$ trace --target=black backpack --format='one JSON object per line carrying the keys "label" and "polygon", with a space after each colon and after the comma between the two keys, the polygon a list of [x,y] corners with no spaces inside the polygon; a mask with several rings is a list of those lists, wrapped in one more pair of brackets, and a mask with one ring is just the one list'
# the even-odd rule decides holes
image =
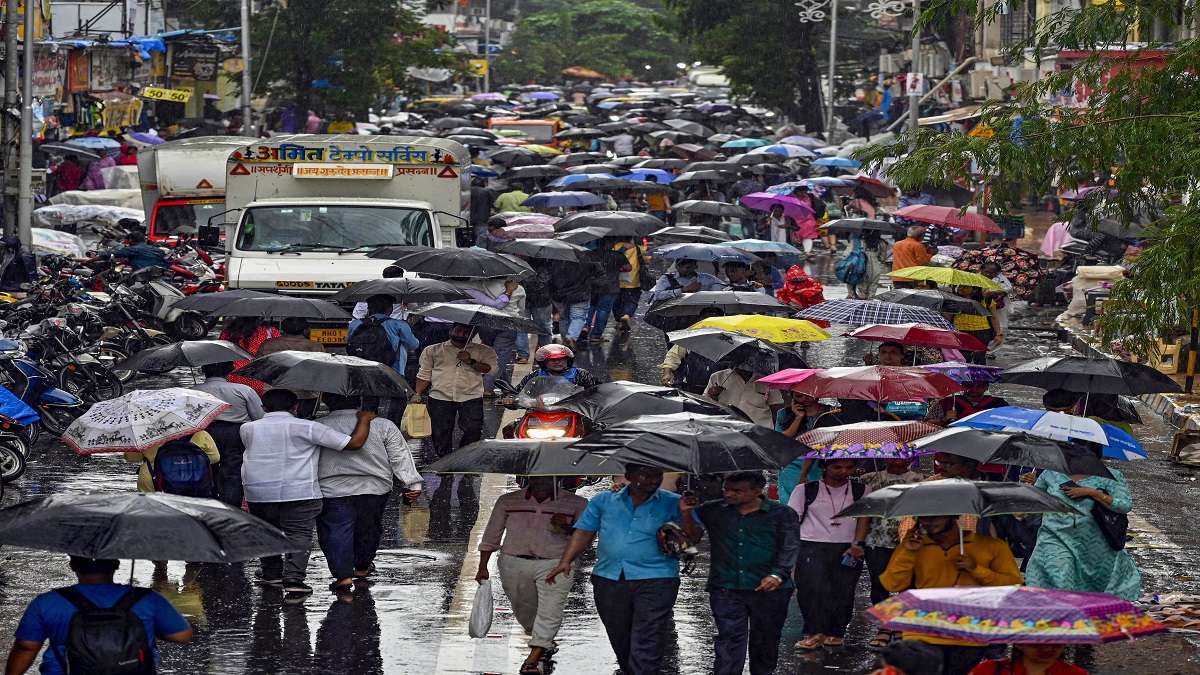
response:
{"label": "black backpack", "polygon": [[65,648],[64,670],[69,675],[147,675],[155,673],[156,669],[144,623],[132,610],[133,606],[151,592],[147,588],[132,588],[110,608],[99,608],[75,588],[67,587],[55,590],[78,610],[70,621]]}
{"label": "black backpack", "polygon": [[395,361],[398,355],[393,347],[389,336],[383,325],[383,321],[373,316],[368,316],[349,339],[347,343],[346,351],[348,355],[391,366]]}
{"label": "black backpack", "polygon": [[188,438],[168,442],[158,449],[153,463],[148,466],[156,491],[165,493],[184,496],[210,498],[214,495],[214,483],[211,462],[206,453]]}
{"label": "black backpack", "polygon": [[[804,521],[810,507],[815,501],[818,496],[821,482],[820,480],[806,482],[804,485],[804,509],[799,518],[801,525]],[[865,493],[866,487],[863,482],[850,480],[851,487],[852,503],[860,500]]]}

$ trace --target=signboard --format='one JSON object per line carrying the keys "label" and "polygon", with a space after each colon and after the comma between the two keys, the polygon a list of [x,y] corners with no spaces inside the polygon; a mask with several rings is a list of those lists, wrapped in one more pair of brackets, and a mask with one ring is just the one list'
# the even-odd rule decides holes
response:
{"label": "signboard", "polygon": [[142,107],[142,100],[135,98],[122,99],[117,100],[111,99],[105,100],[101,114],[105,129],[121,129],[138,125]]}
{"label": "signboard", "polygon": [[906,78],[905,87],[906,95],[910,96],[921,95],[924,91],[924,78],[923,73],[917,72],[909,72]]}
{"label": "signboard", "polygon": [[89,90],[94,91],[111,91],[120,83],[128,82],[131,75],[131,68],[128,51],[123,49],[109,49],[102,48],[90,50],[90,67]]}
{"label": "signboard", "polygon": [[395,167],[391,164],[344,164],[322,163],[300,163],[293,165],[292,175],[296,178],[353,179],[378,180],[387,180],[393,177]]}
{"label": "signboard", "polygon": [[994,137],[995,133],[994,129],[985,123],[984,122],[980,122],[968,132],[968,136],[972,137],[988,139]]}
{"label": "signboard", "polygon": [[180,103],[186,103],[191,100],[193,93],[193,89],[173,89],[157,87],[144,87],[139,93],[140,97],[144,99]]}
{"label": "signboard", "polygon": [[486,76],[488,73],[488,59],[470,59],[468,62],[468,70],[473,76],[480,77]]}
{"label": "signboard", "polygon": [[68,53],[67,62],[67,83],[68,91],[72,93],[86,92],[89,88],[90,72],[90,61],[88,53],[82,50],[73,50]]}
{"label": "signboard", "polygon": [[35,61],[32,75],[33,97],[61,99],[66,84],[67,70],[67,53],[63,50],[52,51],[48,49],[38,48],[35,52]]}
{"label": "signboard", "polygon": [[172,44],[171,49],[171,78],[188,78],[200,81],[215,81],[218,72],[219,60],[220,55],[218,46],[195,44],[190,45],[182,44]]}
{"label": "signboard", "polygon": [[336,145],[320,145],[308,146],[295,143],[282,143],[278,146],[256,145],[232,152],[231,158],[249,163],[307,162],[364,163],[380,162],[390,164],[417,165],[424,164],[457,164],[456,157],[435,146],[396,145],[388,149],[378,149],[363,145],[352,147]]}

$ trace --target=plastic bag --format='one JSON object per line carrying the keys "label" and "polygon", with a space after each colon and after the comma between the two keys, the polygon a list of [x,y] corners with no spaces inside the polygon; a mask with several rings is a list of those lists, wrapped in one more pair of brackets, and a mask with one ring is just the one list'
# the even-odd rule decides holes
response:
{"label": "plastic bag", "polygon": [[490,579],[483,579],[476,591],[469,621],[469,635],[473,638],[482,638],[486,637],[491,627],[494,611],[494,602],[492,588],[492,583]]}
{"label": "plastic bag", "polygon": [[410,403],[406,408],[401,420],[401,430],[408,438],[426,438],[432,435],[432,427],[426,404],[420,403]]}

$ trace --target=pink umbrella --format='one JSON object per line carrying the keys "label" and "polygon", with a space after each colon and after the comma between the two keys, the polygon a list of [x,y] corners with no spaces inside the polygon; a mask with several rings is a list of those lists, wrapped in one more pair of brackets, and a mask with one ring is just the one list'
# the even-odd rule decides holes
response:
{"label": "pink umbrella", "polygon": [[[939,399],[961,391],[963,387],[944,375],[916,367],[865,366],[861,367],[841,367],[811,370],[803,377],[787,381],[789,377],[796,378],[802,370],[796,369],[787,370],[759,379],[761,383],[779,388],[789,388],[793,391],[819,398],[838,398],[877,401],[921,401],[929,399]],[[791,372],[790,376],[779,376]]]}
{"label": "pink umbrella", "polygon": [[892,341],[907,345],[976,351],[986,351],[988,346],[972,334],[919,323],[905,323],[888,325],[880,324],[863,326],[845,335],[868,341],[883,342]]}
{"label": "pink umbrella", "polygon": [[930,205],[911,205],[896,210],[893,215],[905,219],[943,225],[963,230],[967,230],[997,233],[1003,233],[1002,229],[987,215],[971,212],[961,213],[959,208],[953,207]]}
{"label": "pink umbrella", "polygon": [[1050,225],[1041,244],[1040,249],[1044,256],[1048,258],[1053,258],[1058,250],[1070,237],[1068,229],[1069,223],[1065,221],[1059,221]]}
{"label": "pink umbrella", "polygon": [[805,220],[813,217],[814,213],[811,208],[794,197],[766,192],[758,192],[748,194],[741,198],[741,204],[751,209],[768,212],[775,206],[783,207],[784,214],[798,221]]}
{"label": "pink umbrella", "polygon": [[823,369],[810,369],[788,368],[779,371],[773,374],[760,378],[759,382],[779,388],[787,388],[794,384],[800,383],[807,378],[821,371]]}
{"label": "pink umbrella", "polygon": [[523,212],[504,212],[497,215],[501,218],[509,225],[542,224],[553,226],[559,219],[558,217],[542,214]]}

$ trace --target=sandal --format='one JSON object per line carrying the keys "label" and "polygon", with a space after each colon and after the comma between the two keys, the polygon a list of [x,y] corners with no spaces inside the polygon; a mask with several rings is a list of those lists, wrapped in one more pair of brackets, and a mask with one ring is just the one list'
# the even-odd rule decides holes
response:
{"label": "sandal", "polygon": [[361,575],[357,574],[352,575],[353,580],[358,581],[366,580],[368,577],[376,572],[376,568],[374,563],[371,563],[368,568],[366,573]]}
{"label": "sandal", "polygon": [[801,651],[813,651],[821,648],[823,645],[826,638],[824,635],[818,634],[810,636],[795,643],[794,648]]}
{"label": "sandal", "polygon": [[844,646],[844,639],[839,637],[830,636],[825,638],[822,644],[823,647],[831,649],[839,648]]}
{"label": "sandal", "polygon": [[519,675],[542,675],[542,669],[541,671],[540,661],[528,662],[523,663],[519,671]]}
{"label": "sandal", "polygon": [[893,638],[890,632],[880,630],[868,645],[868,649],[878,651],[882,650],[888,646]]}

